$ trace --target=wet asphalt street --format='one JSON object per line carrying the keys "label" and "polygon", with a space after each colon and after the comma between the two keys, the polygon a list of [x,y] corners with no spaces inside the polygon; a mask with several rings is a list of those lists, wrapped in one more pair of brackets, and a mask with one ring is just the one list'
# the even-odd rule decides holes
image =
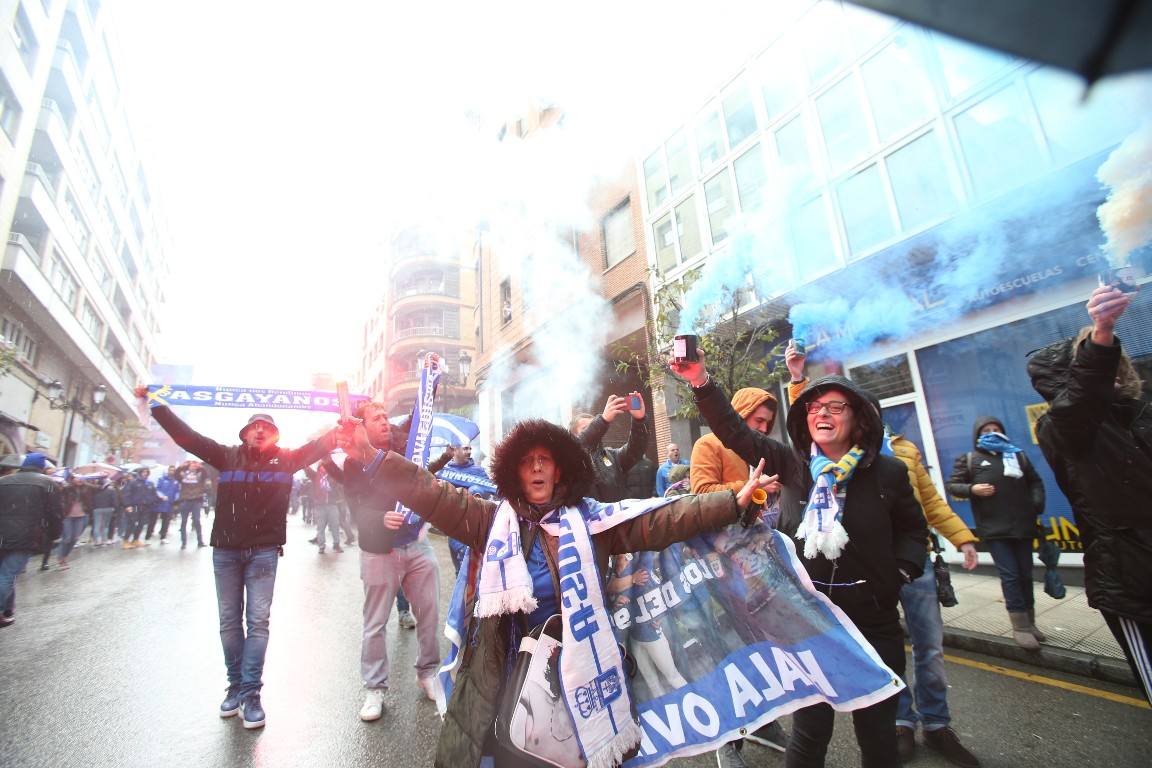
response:
{"label": "wet asphalt street", "polygon": [[[263,696],[268,722],[264,730],[246,731],[238,718],[222,720],[216,714],[226,684],[218,634],[210,549],[180,551],[178,543],[132,550],[83,547],[74,554],[71,570],[40,572],[38,558],[18,581],[17,624],[0,630],[0,767],[77,766],[287,766],[431,766],[439,724],[434,705],[417,689],[413,668],[416,634],[389,626],[393,678],[382,721],[364,724],[357,718],[362,699],[359,677],[360,587],[357,550],[319,555],[306,541],[313,534],[295,517],[289,519],[289,543],[279,565]],[[1148,765],[1152,749],[1152,711],[1132,705],[1136,690],[975,656],[954,654],[961,662],[948,663],[954,726],[985,766],[1107,766],[1113,768]],[[849,717],[840,715],[827,766],[841,768],[859,764]],[[782,755],[750,745],[744,755],[751,766],[783,766]],[[443,604],[450,594],[452,569],[445,540],[434,538],[441,564]],[[984,665],[1007,667],[1046,678],[1065,687],[1008,676]],[[922,747],[913,765],[934,768],[949,764]],[[681,768],[716,765],[711,755],[673,763]]]}

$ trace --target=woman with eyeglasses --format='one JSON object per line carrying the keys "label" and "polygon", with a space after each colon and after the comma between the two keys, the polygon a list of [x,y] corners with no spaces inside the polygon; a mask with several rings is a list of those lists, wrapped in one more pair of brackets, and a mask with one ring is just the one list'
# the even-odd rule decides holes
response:
{"label": "woman with eyeglasses", "polygon": [[[884,428],[878,415],[857,385],[842,376],[827,376],[811,382],[790,407],[786,421],[792,448],[748,427],[730,405],[721,388],[712,382],[702,361],[670,363],[670,368],[691,384],[699,411],[722,443],[752,465],[764,460],[766,474],[779,474],[785,484],[799,483],[806,501],[798,527],[784,521],[794,516],[782,515],[781,531],[794,536],[805,568],[816,588],[844,611],[888,666],[903,678],[905,655],[897,608],[900,587],[922,574],[928,531],[902,461],[880,453]],[[895,690],[890,698],[851,713],[864,768],[889,768],[900,764],[894,724],[898,699]],[[785,759],[786,768],[823,767],[834,724],[834,712],[828,704],[818,704],[796,711]]]}

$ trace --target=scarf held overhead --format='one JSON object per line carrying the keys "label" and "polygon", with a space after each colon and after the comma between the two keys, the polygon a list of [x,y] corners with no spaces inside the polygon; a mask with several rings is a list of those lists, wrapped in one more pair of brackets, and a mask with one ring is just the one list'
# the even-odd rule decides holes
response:
{"label": "scarf held overhead", "polygon": [[814,483],[802,521],[796,533],[796,537],[805,541],[804,556],[811,560],[821,553],[830,560],[838,558],[849,540],[848,535],[841,522],[843,512],[837,497],[837,491],[846,492],[847,485],[864,454],[864,450],[856,445],[835,463],[822,454],[817,444],[812,443],[809,467]]}

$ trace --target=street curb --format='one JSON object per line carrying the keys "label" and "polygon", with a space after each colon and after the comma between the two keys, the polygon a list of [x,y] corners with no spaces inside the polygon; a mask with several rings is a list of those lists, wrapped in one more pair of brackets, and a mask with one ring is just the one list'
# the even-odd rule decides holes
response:
{"label": "street curb", "polygon": [[1139,688],[1126,661],[1043,644],[1040,651],[1030,651],[1023,649],[1007,638],[963,629],[944,627],[944,642],[945,646],[1010,660],[1038,667],[1094,678],[1104,681]]}

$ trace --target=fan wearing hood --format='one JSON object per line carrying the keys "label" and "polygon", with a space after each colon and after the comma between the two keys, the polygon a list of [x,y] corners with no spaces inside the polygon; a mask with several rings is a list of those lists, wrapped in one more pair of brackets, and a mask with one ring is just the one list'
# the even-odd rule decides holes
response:
{"label": "fan wearing hood", "polygon": [[[493,451],[492,478],[514,513],[537,607],[526,618],[529,627],[562,610],[559,601],[558,540],[539,523],[557,509],[578,507],[589,521],[606,505],[584,496],[597,480],[592,458],[577,439],[563,428],[539,419],[519,423]],[[470,622],[462,636],[474,639],[465,648],[439,740],[435,765],[444,768],[479,766],[482,755],[495,755],[498,766],[507,759],[493,737],[497,707],[523,614],[514,613],[477,617],[473,609],[489,558],[477,558],[470,565],[465,601]],[[643,515],[591,536],[596,568],[602,576],[612,555],[661,550],[672,544],[733,523],[744,513],[753,489],[763,485],[758,476],[745,484],[739,495],[730,492],[678,497]],[[395,453],[388,453],[377,473],[378,481],[394,489],[399,500],[447,535],[469,546],[475,552],[485,552],[497,546],[490,538],[500,505],[440,480]]]}
{"label": "fan wearing hood", "polygon": [[1035,625],[1034,593],[1032,576],[1033,542],[1036,532],[1036,519],[1044,512],[1045,492],[1042,480],[1024,452],[1009,441],[1002,419],[990,416],[976,418],[973,429],[974,451],[960,455],[955,461],[952,474],[945,487],[957,498],[970,499],[977,534],[984,543],[996,565],[1015,643],[1028,650],[1039,650],[1039,642],[1048,639]]}
{"label": "fan wearing hood", "polygon": [[1084,548],[1084,577],[1088,603],[1101,612],[1152,703],[1152,647],[1149,642],[1152,633],[1152,519],[1149,502],[1152,497],[1152,408],[1142,393],[1142,383],[1114,332],[1116,323],[1130,304],[1131,296],[1104,286],[1095,290],[1086,306],[1094,324],[1083,329],[1077,337],[1060,341],[1033,354],[1027,366],[1033,386],[1050,404],[1050,410],[1037,422],[1037,439],[1062,491],[1070,501]]}
{"label": "fan wearing hood", "polygon": [[[786,486],[799,485],[807,502],[803,521],[796,534],[805,553],[801,560],[814,584],[849,616],[886,664],[903,677],[905,658],[897,607],[900,587],[921,575],[927,546],[927,529],[922,511],[916,501],[903,463],[880,453],[883,431],[879,416],[853,382],[837,375],[811,381],[788,412],[787,426],[794,450],[747,426],[727,401],[721,388],[711,381],[702,358],[697,363],[670,363],[671,369],[691,384],[699,411],[721,442],[748,463],[765,462],[765,473],[778,474]],[[852,714],[864,765],[899,765],[895,731],[896,695]],[[820,703],[793,714],[793,731],[786,755],[787,766],[823,766],[834,723],[833,709]]]}

